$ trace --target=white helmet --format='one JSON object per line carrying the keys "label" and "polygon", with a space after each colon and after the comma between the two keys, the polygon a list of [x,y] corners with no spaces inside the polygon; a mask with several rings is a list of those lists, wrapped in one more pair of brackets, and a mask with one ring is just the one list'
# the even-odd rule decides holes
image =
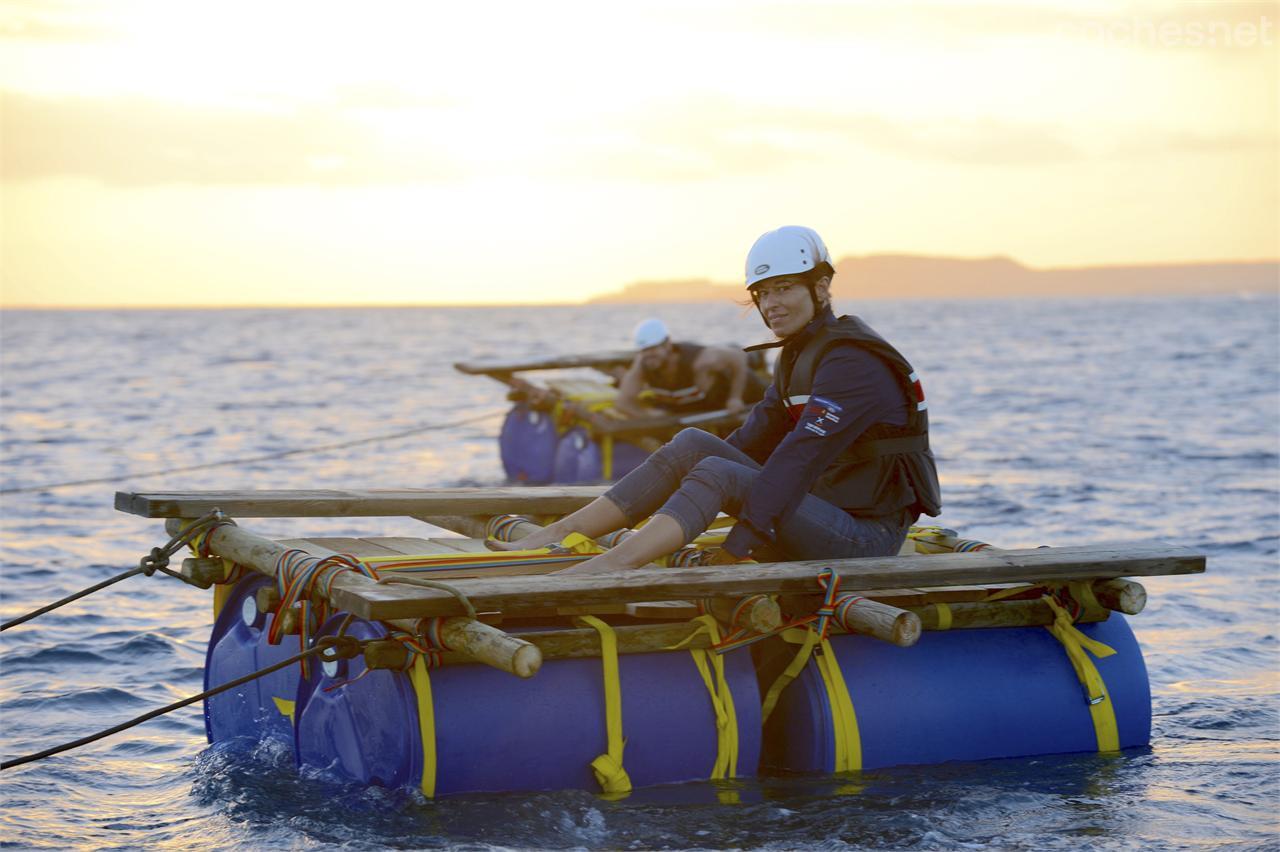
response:
{"label": "white helmet", "polygon": [[763,280],[779,276],[807,273],[825,264],[829,274],[834,274],[829,254],[820,236],[811,228],[800,226],[784,226],[760,236],[749,251],[745,265],[746,283],[748,289]]}
{"label": "white helmet", "polygon": [[655,318],[649,318],[639,323],[634,329],[634,340],[636,348],[645,349],[660,344],[669,339],[669,332],[662,320]]}

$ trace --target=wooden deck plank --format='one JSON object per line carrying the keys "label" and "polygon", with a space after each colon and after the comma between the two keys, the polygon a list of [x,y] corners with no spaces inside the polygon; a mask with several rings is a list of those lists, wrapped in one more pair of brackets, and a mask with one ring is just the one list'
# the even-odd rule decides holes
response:
{"label": "wooden deck plank", "polygon": [[347,554],[358,557],[391,556],[396,555],[396,551],[387,548],[367,539],[346,537],[307,537],[309,538],[282,540],[280,543],[289,547],[293,547],[310,552],[317,546],[336,553]]}
{"label": "wooden deck plank", "polygon": [[115,509],[148,518],[197,518],[217,508],[232,518],[264,517],[369,517],[439,515],[494,515],[514,512],[554,515],[566,514],[580,508],[605,492],[605,486],[565,486],[527,487],[512,486],[487,488],[355,490],[242,490],[171,492],[116,492]]}
{"label": "wooden deck plank", "polygon": [[458,552],[458,548],[445,544],[451,539],[431,539],[416,537],[377,537],[369,539],[396,553],[404,555],[422,555]]}
{"label": "wooden deck plank", "polygon": [[[484,612],[536,607],[578,606],[625,601],[673,600],[740,596],[757,593],[814,594],[818,572],[831,568],[841,577],[841,591],[961,585],[989,585],[1025,581],[1062,581],[1091,578],[1132,577],[1203,572],[1206,557],[1185,548],[1160,543],[1123,543],[921,556],[899,556],[686,569],[644,569],[604,575],[555,575],[532,578],[494,577],[459,579],[452,584]],[[335,590],[334,605],[364,618],[385,619],[459,614],[460,606],[451,595],[429,589],[386,586],[356,590],[350,587]]]}
{"label": "wooden deck plank", "polygon": [[497,361],[470,363],[461,362],[453,364],[456,370],[470,375],[492,375],[534,370],[588,368],[616,365],[629,365],[635,357],[635,350],[612,350],[596,353],[561,356],[521,361],[501,362]]}
{"label": "wooden deck plank", "polygon": [[491,552],[485,545],[483,540],[466,538],[433,538],[432,541],[451,548],[460,552],[473,553],[487,553]]}

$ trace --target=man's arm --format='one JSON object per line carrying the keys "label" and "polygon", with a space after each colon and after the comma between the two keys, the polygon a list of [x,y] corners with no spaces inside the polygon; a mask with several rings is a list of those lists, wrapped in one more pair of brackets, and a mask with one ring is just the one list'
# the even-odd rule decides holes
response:
{"label": "man's arm", "polygon": [[615,408],[624,414],[634,417],[644,416],[648,413],[646,407],[639,402],[639,395],[645,388],[641,355],[637,353],[628,369],[620,381],[618,394],[614,404]]}
{"label": "man's arm", "polygon": [[746,353],[740,350],[717,347],[705,347],[699,354],[692,366],[696,385],[705,393],[709,392],[718,374],[726,375],[728,382],[728,393],[724,406],[728,411],[737,411],[744,407],[743,396],[746,386],[748,366]]}

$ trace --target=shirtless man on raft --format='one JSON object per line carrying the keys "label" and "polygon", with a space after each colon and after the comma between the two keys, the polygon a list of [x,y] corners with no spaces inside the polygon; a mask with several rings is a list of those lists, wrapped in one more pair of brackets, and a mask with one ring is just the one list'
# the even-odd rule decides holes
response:
{"label": "shirtless man on raft", "polygon": [[759,547],[790,560],[890,555],[897,552],[920,513],[935,516],[941,511],[940,487],[928,439],[928,419],[922,386],[913,368],[900,353],[857,316],[835,317],[829,301],[834,268],[820,236],[809,227],[787,226],[761,235],[746,257],[746,287],[781,351],[772,385],[739,429],[724,440],[698,429],[685,429],[592,503],[515,543],[488,542],[496,550],[532,549],[555,544],[574,531],[593,538],[652,519],[616,547],[559,573],[590,573],[639,567],[684,545],[706,530],[721,510],[737,519],[720,550],[713,552],[707,565],[748,561]]}
{"label": "shirtless man on raft", "polygon": [[656,317],[639,322],[634,331],[634,343],[638,351],[628,370],[621,376],[615,408],[633,418],[655,414],[646,403],[664,411],[695,412],[725,409],[734,413],[764,397],[765,383],[750,366],[746,353],[737,349],[672,341],[666,325]]}

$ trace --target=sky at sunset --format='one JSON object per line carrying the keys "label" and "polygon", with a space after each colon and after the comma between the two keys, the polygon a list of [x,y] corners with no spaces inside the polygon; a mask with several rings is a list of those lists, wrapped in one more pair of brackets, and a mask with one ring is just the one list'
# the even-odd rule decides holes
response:
{"label": "sky at sunset", "polygon": [[788,222],[816,227],[837,257],[889,252],[974,257],[1004,254],[1036,267],[1270,258],[1279,256],[1278,4],[1274,2],[765,3],[749,2],[236,2],[12,0],[0,4],[0,83],[3,87],[2,305],[7,306],[575,302],[638,280],[740,278],[745,251],[758,233]]}

